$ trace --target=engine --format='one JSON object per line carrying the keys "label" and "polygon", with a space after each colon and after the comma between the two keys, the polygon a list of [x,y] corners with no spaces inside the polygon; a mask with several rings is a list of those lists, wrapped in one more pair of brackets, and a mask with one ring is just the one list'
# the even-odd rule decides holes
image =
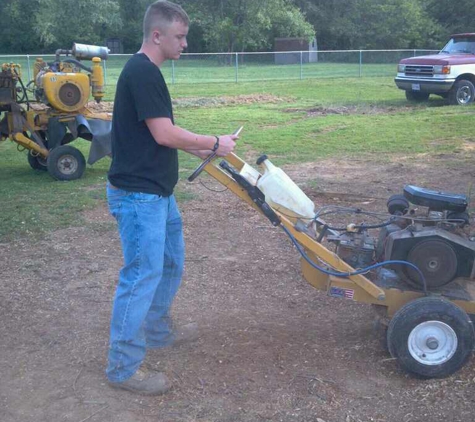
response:
{"label": "engine", "polygon": [[[59,111],[69,113],[81,110],[86,104],[91,94],[96,101],[100,102],[104,94],[104,77],[100,59],[107,59],[108,51],[106,47],[91,46],[79,44],[74,44],[72,50],[57,50],[55,62],[47,63],[40,58],[36,59],[34,70],[34,81],[35,86],[34,93],[37,100]],[[91,59],[93,64],[91,69],[81,63],[80,59]],[[75,58],[60,59],[60,55],[71,56]],[[84,69],[88,74],[80,72]]]}
{"label": "engine", "polygon": [[[393,195],[387,202],[389,212],[391,216],[387,221],[379,225],[369,226],[348,226],[344,233],[326,237],[337,244],[336,254],[354,268],[365,268],[376,262],[389,261],[406,261],[418,267],[424,276],[427,288],[433,290],[440,289],[459,278],[475,279],[475,239],[468,236],[463,229],[471,223],[467,211],[468,202],[466,196],[432,191],[409,185],[404,188],[404,195]],[[422,281],[418,272],[410,266],[393,264],[389,267],[397,274],[398,278],[413,288],[422,288]],[[379,235],[375,241],[367,232],[373,228],[379,228]],[[420,208],[411,208],[411,203],[424,208],[421,213]]]}

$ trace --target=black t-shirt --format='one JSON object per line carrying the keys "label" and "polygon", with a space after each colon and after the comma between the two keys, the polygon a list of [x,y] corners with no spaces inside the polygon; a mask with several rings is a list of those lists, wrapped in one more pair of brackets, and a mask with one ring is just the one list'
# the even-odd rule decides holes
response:
{"label": "black t-shirt", "polygon": [[137,53],[126,64],[120,75],[117,86],[113,112],[112,131],[112,161],[108,176],[110,183],[119,188],[130,191],[149,193],[165,196],[171,195],[178,179],[178,157],[177,150],[160,145],[154,139],[145,122],[146,118],[165,117],[169,118],[173,121],[173,113],[171,99],[165,81],[159,68],[143,53]]}

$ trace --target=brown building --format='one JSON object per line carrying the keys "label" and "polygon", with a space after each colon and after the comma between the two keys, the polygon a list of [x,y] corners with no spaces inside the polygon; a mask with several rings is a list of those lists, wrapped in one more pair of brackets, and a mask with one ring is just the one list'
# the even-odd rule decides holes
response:
{"label": "brown building", "polygon": [[302,63],[316,62],[318,61],[317,42],[316,37],[309,43],[307,39],[303,38],[275,38],[274,46],[275,56],[275,64],[298,64],[302,59]]}

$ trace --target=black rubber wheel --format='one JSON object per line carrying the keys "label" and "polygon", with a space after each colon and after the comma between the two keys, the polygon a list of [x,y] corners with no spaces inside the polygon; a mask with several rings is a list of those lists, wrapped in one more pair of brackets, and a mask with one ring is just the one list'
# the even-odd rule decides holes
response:
{"label": "black rubber wheel", "polygon": [[456,223],[458,226],[463,227],[467,225],[469,225],[470,221],[469,213],[465,212],[460,213],[458,212],[449,212],[447,215],[447,219],[451,222]]}
{"label": "black rubber wheel", "polygon": [[394,195],[393,195],[388,199],[387,204],[387,208],[389,213],[393,215],[403,215],[407,213],[410,205],[408,200],[402,195],[398,194]]}
{"label": "black rubber wheel", "polygon": [[47,171],[47,160],[42,157],[39,155],[33,155],[31,150],[30,149],[27,156],[28,162],[31,168],[35,170],[43,171]]}
{"label": "black rubber wheel", "polygon": [[[458,268],[458,260],[456,252],[450,243],[441,239],[426,239],[415,244],[408,253],[405,260],[415,265],[421,271],[424,276],[428,289],[437,289],[451,282],[456,276]],[[410,285],[422,289],[422,281],[417,271],[405,265],[402,269],[402,273],[404,280]]]}
{"label": "black rubber wheel", "polygon": [[69,181],[81,178],[84,172],[86,165],[85,159],[82,153],[77,149],[71,146],[67,145],[57,147],[51,150],[47,160],[47,168],[50,175],[57,180]]}
{"label": "black rubber wheel", "polygon": [[474,100],[475,96],[475,88],[472,82],[465,80],[460,80],[455,82],[453,86],[449,92],[448,99],[449,104],[454,105],[467,105],[471,104]]}
{"label": "black rubber wheel", "polygon": [[466,312],[451,302],[440,298],[432,297],[424,297],[408,303],[398,310],[390,322],[387,335],[389,351],[393,357],[397,359],[400,366],[408,372],[424,378],[441,378],[449,376],[461,368],[471,355],[475,341],[474,328],[471,320]]}
{"label": "black rubber wheel", "polygon": [[428,101],[430,95],[429,93],[410,91],[405,91],[407,100],[413,102],[423,102]]}

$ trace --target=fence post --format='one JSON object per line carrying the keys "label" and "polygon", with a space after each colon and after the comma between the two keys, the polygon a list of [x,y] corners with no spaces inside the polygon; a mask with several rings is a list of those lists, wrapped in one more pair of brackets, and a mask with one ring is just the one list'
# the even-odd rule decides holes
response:
{"label": "fence post", "polygon": [[175,60],[172,60],[172,85],[175,84]]}
{"label": "fence post", "polygon": [[27,55],[27,59],[28,75],[28,81],[31,81],[30,64],[30,57],[31,56]]}
{"label": "fence post", "polygon": [[416,49],[414,49],[413,54],[414,57],[416,57]]}
{"label": "fence post", "polygon": [[104,76],[104,84],[106,87],[107,83],[107,69],[106,60],[103,60],[102,62],[103,66]]}
{"label": "fence post", "polygon": [[359,77],[362,77],[362,50],[360,50],[359,53]]}
{"label": "fence post", "polygon": [[238,83],[238,54],[236,51],[235,56],[235,82]]}
{"label": "fence post", "polygon": [[303,78],[303,51],[300,51],[300,80],[304,79]]}

